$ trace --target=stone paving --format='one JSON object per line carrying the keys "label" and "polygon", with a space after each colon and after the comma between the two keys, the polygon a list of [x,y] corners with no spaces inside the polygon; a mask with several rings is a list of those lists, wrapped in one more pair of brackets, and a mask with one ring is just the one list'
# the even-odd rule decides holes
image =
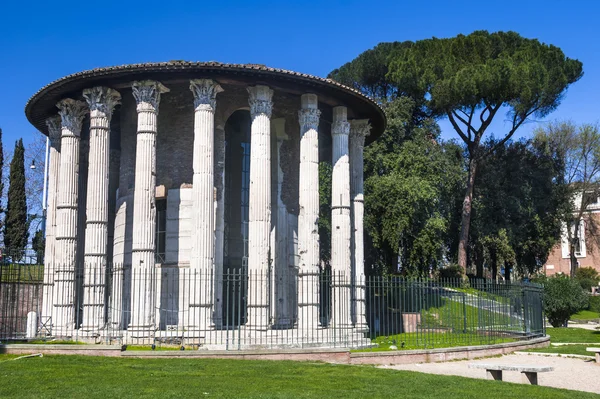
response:
{"label": "stone paving", "polygon": [[[445,375],[455,375],[464,377],[486,379],[486,374],[485,370],[469,368],[468,364],[481,363],[515,365],[548,366],[554,367],[554,371],[541,373],[538,374],[538,385],[566,389],[600,393],[600,366],[591,360],[557,357],[552,357],[530,354],[512,354],[497,358],[488,358],[476,360],[469,360],[452,362],[411,364],[388,366],[381,366],[387,368]],[[521,372],[504,372],[503,380],[508,382],[521,383]]]}

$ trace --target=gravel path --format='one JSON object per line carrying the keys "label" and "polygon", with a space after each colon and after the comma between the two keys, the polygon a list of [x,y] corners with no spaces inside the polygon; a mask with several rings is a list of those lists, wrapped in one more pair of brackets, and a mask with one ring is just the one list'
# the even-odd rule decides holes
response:
{"label": "gravel path", "polygon": [[[556,357],[551,357],[528,354],[510,354],[503,357],[440,363],[429,363],[386,366],[381,367],[393,369],[415,371],[434,374],[453,375],[474,378],[486,379],[486,371],[482,369],[469,369],[467,364],[474,363],[503,364],[517,365],[554,366],[554,371],[550,372],[538,373],[538,385],[591,392],[600,394],[600,365],[596,365],[594,361],[579,359]],[[521,383],[521,372],[504,371],[502,380],[510,382]]]}

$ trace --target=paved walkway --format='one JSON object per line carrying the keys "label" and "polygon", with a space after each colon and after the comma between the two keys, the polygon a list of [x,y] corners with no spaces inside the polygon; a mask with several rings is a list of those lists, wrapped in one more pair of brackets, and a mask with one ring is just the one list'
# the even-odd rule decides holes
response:
{"label": "paved walkway", "polygon": [[589,330],[598,330],[600,327],[600,325],[595,323],[586,323],[582,324],[574,323],[569,323],[568,326],[570,328],[581,328]]}
{"label": "paved walkway", "polygon": [[[486,371],[481,369],[469,369],[467,364],[474,363],[508,364],[515,365],[554,366],[554,371],[550,372],[538,373],[538,385],[591,392],[600,394],[600,366],[593,361],[572,358],[550,357],[528,354],[513,354],[503,356],[504,357],[440,363],[429,363],[386,366],[381,367],[391,369],[415,371],[434,374],[453,375],[474,378],[486,379]],[[502,380],[510,382],[521,383],[521,373],[504,371]]]}

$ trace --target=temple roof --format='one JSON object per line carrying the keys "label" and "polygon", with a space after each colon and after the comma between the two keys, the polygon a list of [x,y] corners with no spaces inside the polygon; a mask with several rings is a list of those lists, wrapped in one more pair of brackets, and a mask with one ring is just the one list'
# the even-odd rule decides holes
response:
{"label": "temple roof", "polygon": [[142,63],[92,69],[69,75],[54,81],[42,88],[30,98],[25,108],[26,117],[42,133],[47,134],[46,119],[57,114],[56,103],[62,99],[68,97],[79,99],[83,89],[101,85],[119,90],[130,86],[132,81],[139,80],[154,79],[166,84],[184,83],[192,78],[211,78],[220,82],[224,80],[231,84],[265,84],[275,89],[298,95],[310,92],[319,95],[319,102],[332,106],[345,106],[352,110],[354,119],[369,119],[372,127],[371,134],[366,138],[367,143],[371,142],[382,134],[386,125],[385,115],[381,107],[371,98],[350,87],[341,84],[333,80],[258,64],[227,64],[216,62],[169,61],[156,63]]}

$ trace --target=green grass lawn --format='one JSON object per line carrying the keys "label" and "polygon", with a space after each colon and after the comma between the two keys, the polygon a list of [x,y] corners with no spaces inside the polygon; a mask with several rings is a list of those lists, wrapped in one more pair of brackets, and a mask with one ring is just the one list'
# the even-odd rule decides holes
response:
{"label": "green grass lawn", "polygon": [[[372,338],[372,342],[378,345],[378,347],[358,351],[365,352],[370,350],[377,351],[387,351],[392,345],[397,347],[397,350],[430,349],[464,346],[497,344],[516,341],[510,337],[510,331],[522,329],[521,321],[502,312],[485,309],[462,302],[462,298],[458,296],[453,299],[443,298],[420,311],[419,332],[411,333],[397,333],[398,328],[387,331],[380,331],[377,337]],[[389,326],[400,326],[402,321],[397,315],[397,319],[390,319]]]}
{"label": "green grass lawn", "polygon": [[583,310],[579,312],[570,317],[572,321],[574,321],[581,320],[579,321],[600,320],[600,315],[599,313],[588,310]]}
{"label": "green grass lawn", "polygon": [[433,307],[424,312],[423,319],[428,325],[444,327],[460,330],[474,331],[491,326],[519,326],[519,321],[500,311],[501,309],[497,312],[461,303],[460,297],[453,300],[444,299],[442,305],[438,307]]}
{"label": "green grass lawn", "polygon": [[547,334],[550,335],[551,342],[570,343],[600,343],[600,330],[590,330],[579,328],[574,328],[570,327],[564,328],[553,328],[549,327],[547,330]]}
{"label": "green grass lawn", "polygon": [[10,264],[0,264],[0,282],[9,283],[38,283],[43,281],[44,269],[44,265],[32,265]]}
{"label": "green grass lawn", "polygon": [[[283,361],[260,361],[221,359],[135,359],[71,356],[47,356],[14,361],[3,354],[0,358],[0,397],[39,398],[71,397],[104,398],[151,397],[170,398],[188,397],[239,398],[413,398],[481,398],[483,393],[486,398],[561,398],[570,399],[575,397],[573,391],[562,390],[538,386],[400,371],[380,369],[367,366],[355,366]],[[577,392],[577,398],[598,398],[593,394]]]}
{"label": "green grass lawn", "polygon": [[[579,328],[574,328],[570,327],[566,328],[553,328],[549,327],[546,334],[550,335],[551,342],[566,343],[588,343],[600,345],[600,330],[595,331]],[[590,352],[586,352],[586,348],[592,345],[577,345],[549,346],[551,347],[526,350],[529,352],[553,353],[593,356],[594,354]]]}
{"label": "green grass lawn", "polygon": [[506,337],[485,335],[468,332],[464,333],[440,332],[422,332],[418,333],[405,333],[386,336],[380,336],[372,339],[372,343],[377,343],[378,347],[356,350],[352,352],[389,351],[392,345],[396,346],[398,350],[430,349],[477,345],[484,345],[497,344],[516,341],[515,339]]}
{"label": "green grass lawn", "polygon": [[[127,345],[126,350],[129,351],[150,351],[152,350],[151,345]],[[171,346],[163,345],[156,345],[154,350],[157,351],[179,351],[181,347],[182,346],[178,346],[170,345]]]}
{"label": "green grass lawn", "polygon": [[555,353],[562,354],[570,354],[590,356],[594,356],[594,353],[585,351],[589,345],[582,345],[576,344],[574,345],[551,346],[547,348],[540,348],[527,350],[527,352]]}

